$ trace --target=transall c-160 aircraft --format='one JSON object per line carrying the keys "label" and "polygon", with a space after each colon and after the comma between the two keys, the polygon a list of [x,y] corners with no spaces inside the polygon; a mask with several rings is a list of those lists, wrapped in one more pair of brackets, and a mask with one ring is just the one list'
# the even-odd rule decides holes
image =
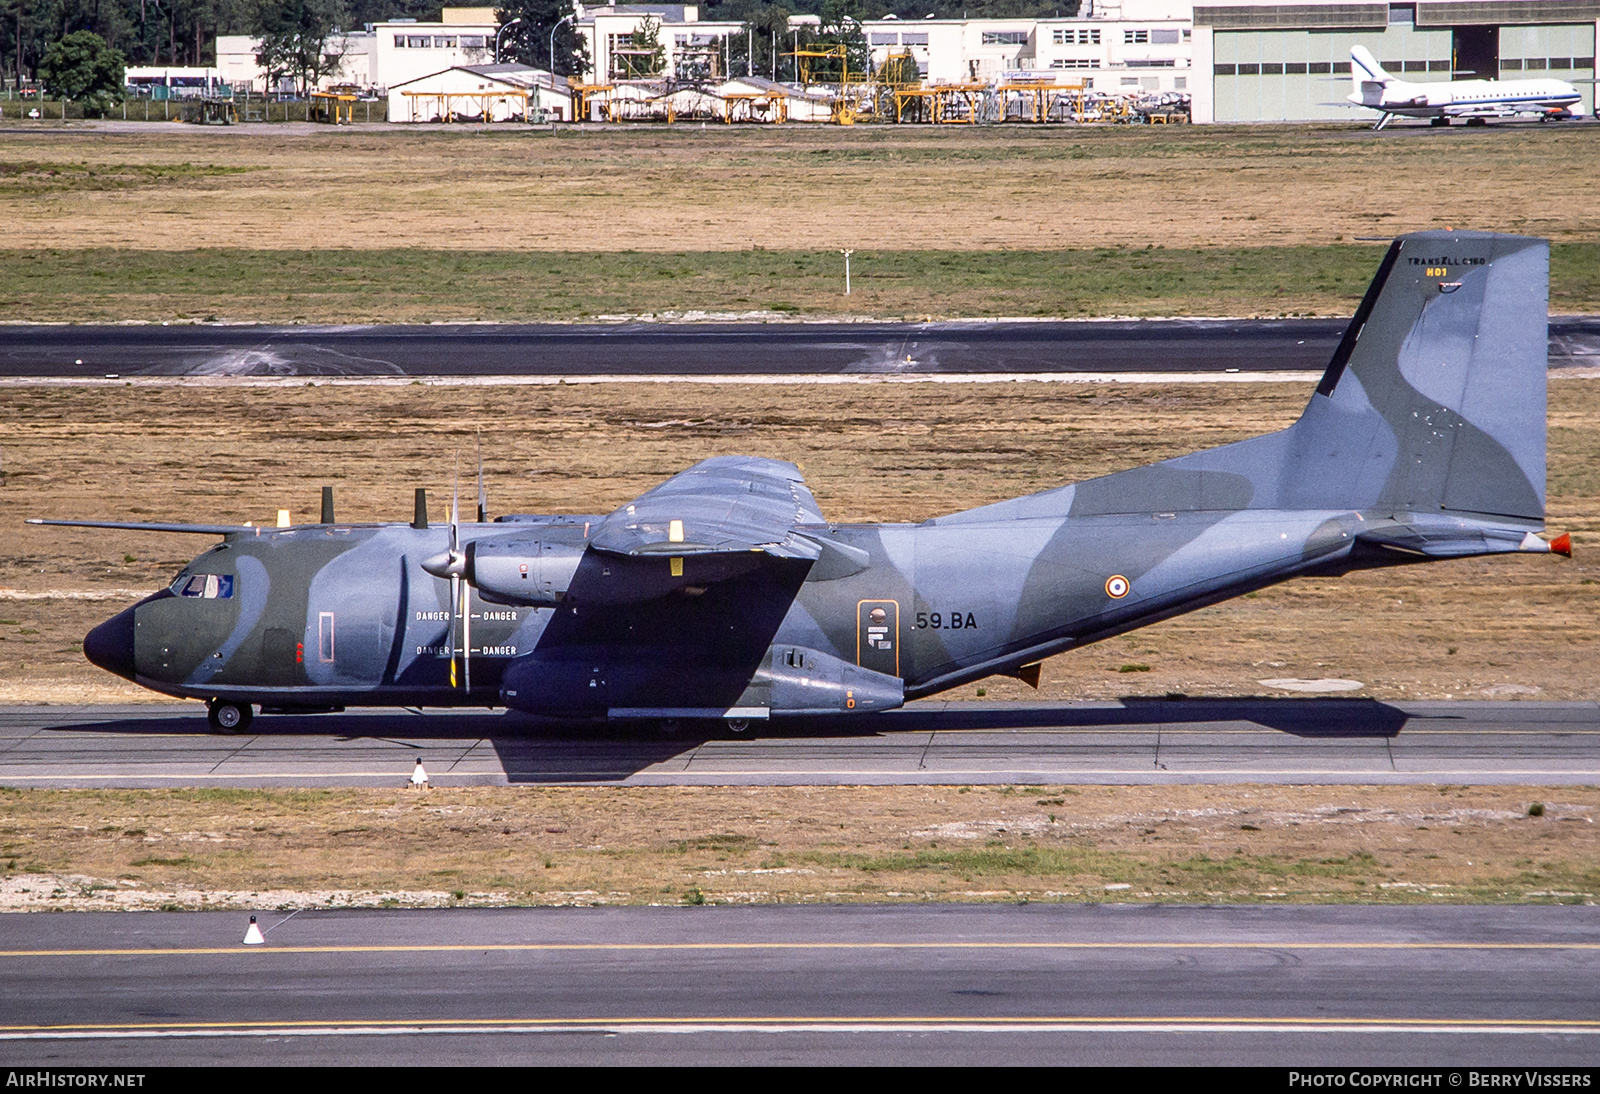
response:
{"label": "transall c-160 aircraft", "polygon": [[221,535],[165,588],[90,631],[83,648],[94,664],[161,693],[206,700],[212,726],[230,732],[250,724],[254,704],[276,711],[336,710],[351,705],[499,706],[555,717],[657,720],[716,719],[737,735],[781,715],[848,715],[882,710],[995,674],[1037,683],[1041,659],[1294,577],[1497,553],[1570,551],[1568,537],[1544,540],[1548,243],[1532,238],[1446,230],[1394,239],[1300,420],[1278,432],[915,524],[841,524],[826,520],[793,463],[726,456],[700,462],[610,514],[501,516],[477,521],[430,523],[421,491],[412,523],[338,523],[326,491],[321,523],[280,528],[55,520],[40,523]]}

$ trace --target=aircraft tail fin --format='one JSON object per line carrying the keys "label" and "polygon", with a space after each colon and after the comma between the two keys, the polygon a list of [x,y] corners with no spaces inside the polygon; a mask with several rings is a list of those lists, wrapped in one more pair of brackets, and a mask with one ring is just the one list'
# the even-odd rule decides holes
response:
{"label": "aircraft tail fin", "polygon": [[1543,523],[1545,496],[1548,242],[1540,239],[1476,232],[1436,231],[1399,236],[1391,245],[1301,418],[1287,429],[942,519],[978,520],[1061,512],[1082,515],[1259,509],[1349,512],[1419,528],[1442,520],[1501,526],[1513,544]]}
{"label": "aircraft tail fin", "polygon": [[1289,508],[1354,508],[1420,512],[1448,511],[1543,521],[1545,504],[1548,243],[1541,239],[1473,232],[1434,231],[1406,235],[1394,240],[1300,421],[1283,435],[1287,444],[1281,504]]}
{"label": "aircraft tail fin", "polygon": [[1395,78],[1384,70],[1365,46],[1355,45],[1351,49],[1353,91],[1359,94],[1362,90],[1362,83],[1373,83],[1383,86],[1396,82]]}

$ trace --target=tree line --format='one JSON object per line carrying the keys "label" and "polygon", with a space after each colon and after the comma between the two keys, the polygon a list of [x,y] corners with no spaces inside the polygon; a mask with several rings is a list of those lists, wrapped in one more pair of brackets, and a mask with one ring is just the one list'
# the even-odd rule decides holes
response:
{"label": "tree line", "polygon": [[[96,94],[120,100],[123,68],[128,65],[214,66],[218,34],[253,34],[262,41],[258,61],[274,76],[293,76],[302,89],[339,65],[342,32],[395,18],[440,19],[440,6],[433,0],[0,0],[0,79],[15,86],[37,78],[61,91],[70,84],[78,102]],[[1076,14],[1079,0],[791,0],[701,0],[701,19],[745,23],[743,41],[720,41],[734,72],[792,78],[794,45],[844,45],[850,71],[863,73],[869,65],[868,47],[856,22],[892,14],[908,20],[926,17],[1040,17]],[[509,0],[495,15],[504,26],[502,57],[573,76],[588,63],[576,30],[572,0]],[[787,29],[790,15],[819,15],[821,26],[797,37]],[[814,79],[829,79],[842,61],[820,57],[809,61]]]}

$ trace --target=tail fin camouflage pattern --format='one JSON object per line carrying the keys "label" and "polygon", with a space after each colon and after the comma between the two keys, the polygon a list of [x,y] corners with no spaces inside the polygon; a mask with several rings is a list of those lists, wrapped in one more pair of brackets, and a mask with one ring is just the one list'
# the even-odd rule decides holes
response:
{"label": "tail fin camouflage pattern", "polygon": [[1470,232],[1425,232],[1394,240],[1301,419],[1283,431],[1079,484],[1071,513],[1234,509],[1401,511],[1423,517],[1443,512],[1541,522],[1544,518],[1548,251],[1545,240]]}

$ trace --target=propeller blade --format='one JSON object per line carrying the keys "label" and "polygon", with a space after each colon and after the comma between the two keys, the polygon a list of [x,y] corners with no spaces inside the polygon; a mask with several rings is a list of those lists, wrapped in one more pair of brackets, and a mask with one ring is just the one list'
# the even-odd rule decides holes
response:
{"label": "propeller blade", "polygon": [[448,644],[450,661],[449,670],[449,685],[453,688],[457,686],[456,651],[456,643],[455,638],[459,600],[460,577],[452,573],[451,578],[451,613]]}
{"label": "propeller blade", "polygon": [[478,494],[477,517],[478,523],[486,523],[488,519],[487,514],[487,499],[485,486],[481,448],[481,426],[477,435],[477,450]]}
{"label": "propeller blade", "polygon": [[462,650],[464,673],[464,690],[470,693],[471,687],[470,665],[471,651],[470,622],[471,617],[470,608],[471,588],[470,583],[463,580],[461,584],[461,592],[460,613],[462,621]]}

